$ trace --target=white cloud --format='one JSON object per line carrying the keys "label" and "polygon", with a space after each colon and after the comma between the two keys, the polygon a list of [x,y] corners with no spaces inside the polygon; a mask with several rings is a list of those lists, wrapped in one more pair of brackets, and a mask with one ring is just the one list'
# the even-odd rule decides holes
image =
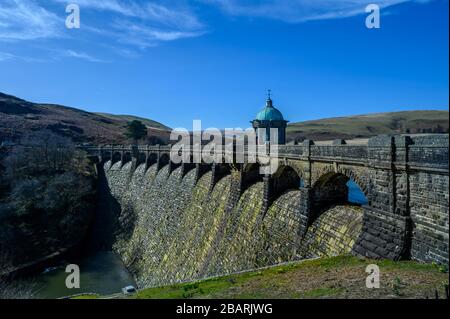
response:
{"label": "white cloud", "polygon": [[[170,8],[166,6],[153,2],[136,1],[128,0],[52,0],[55,2],[68,4],[71,3],[79,4],[81,10],[86,9],[92,9],[102,11],[107,11],[127,17],[138,18],[148,22],[154,22],[163,25],[177,28],[188,29],[198,29],[203,27],[196,16],[188,11],[186,8],[180,9],[176,9],[174,6]],[[171,6],[175,3],[172,1]]]}
{"label": "white cloud", "polygon": [[[66,17],[65,4],[74,3],[80,6],[82,20],[80,32],[90,33],[96,36],[95,42],[113,42],[118,39],[120,43],[146,48],[157,45],[162,42],[173,41],[183,38],[195,37],[204,34],[204,27],[186,5],[178,7],[174,5],[166,6],[157,3],[131,0],[2,0],[2,4],[0,8],[0,40],[16,40],[36,40],[61,37],[69,35],[64,23]],[[84,12],[95,11],[102,15],[102,19],[84,19]],[[70,35],[76,35],[73,31]]]}
{"label": "white cloud", "polygon": [[106,61],[96,58],[88,54],[83,52],[79,52],[72,50],[67,50],[63,52],[63,56],[79,59],[85,60],[90,62],[94,62],[101,63],[106,62]]}
{"label": "white cloud", "polygon": [[3,61],[10,60],[14,58],[15,58],[15,56],[9,53],[4,52],[0,52],[0,62]]}
{"label": "white cloud", "polygon": [[2,0],[2,3],[0,7],[0,40],[7,40],[11,41],[20,40],[31,40],[49,38],[54,38],[60,36],[60,29],[58,25],[62,21],[58,16],[51,12],[36,4],[36,1],[24,0]]}
{"label": "white cloud", "polygon": [[114,22],[113,27],[116,31],[115,36],[120,42],[131,44],[143,49],[158,45],[158,43],[163,42],[174,41],[179,39],[197,37],[203,35],[205,31],[168,29],[166,29],[150,26],[144,23],[138,23],[121,20]]}
{"label": "white cloud", "polygon": [[0,62],[8,61],[13,60],[18,60],[26,62],[40,62],[38,63],[46,62],[46,60],[35,58],[30,57],[26,56],[22,56],[6,52],[0,52]]}
{"label": "white cloud", "polygon": [[149,2],[130,0],[53,0],[53,2],[65,4],[70,3],[75,3],[79,5],[81,11],[88,10],[101,12],[108,17],[106,24],[87,25],[82,21],[82,27],[87,31],[124,45],[132,46],[142,49],[156,46],[161,43],[185,38],[198,37],[205,33],[203,24],[198,19],[186,6],[180,7],[176,6],[174,1],[169,2],[171,7],[154,2]]}
{"label": "white cloud", "polygon": [[401,3],[414,1],[419,2],[428,2],[432,0],[277,0],[255,1],[233,0],[199,0],[202,2],[219,7],[222,11],[229,15],[268,18],[280,20],[291,23],[297,23],[315,20],[322,20],[351,17],[365,13],[365,7],[369,4],[377,4],[382,8],[389,7]]}

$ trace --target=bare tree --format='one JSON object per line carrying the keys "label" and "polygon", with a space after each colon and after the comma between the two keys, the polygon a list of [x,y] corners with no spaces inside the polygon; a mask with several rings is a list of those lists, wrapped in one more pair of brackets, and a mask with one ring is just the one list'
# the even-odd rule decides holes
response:
{"label": "bare tree", "polygon": [[88,163],[86,158],[81,151],[76,149],[72,141],[68,138],[59,136],[48,130],[44,130],[28,134],[22,137],[20,144],[13,149],[3,162],[4,162],[6,178],[12,181],[19,180],[25,178],[32,178],[43,174],[48,175],[52,175],[67,171],[85,173]]}
{"label": "bare tree", "polygon": [[91,177],[93,170],[86,157],[69,139],[59,136],[49,131],[40,131],[28,134],[23,137],[19,145],[15,146],[2,161],[2,172],[0,182],[0,298],[32,298],[34,289],[28,280],[23,280],[10,274],[16,269],[32,263],[64,248],[65,249],[79,243],[80,239],[85,233],[92,217],[95,194],[94,183]]}

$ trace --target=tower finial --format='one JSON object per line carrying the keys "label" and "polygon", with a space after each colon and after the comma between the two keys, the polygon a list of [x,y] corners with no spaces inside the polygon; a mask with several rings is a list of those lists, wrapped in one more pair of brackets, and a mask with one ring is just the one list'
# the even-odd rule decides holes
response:
{"label": "tower finial", "polygon": [[268,89],[268,95],[266,103],[266,107],[271,108],[273,107],[273,103],[271,99],[271,89]]}

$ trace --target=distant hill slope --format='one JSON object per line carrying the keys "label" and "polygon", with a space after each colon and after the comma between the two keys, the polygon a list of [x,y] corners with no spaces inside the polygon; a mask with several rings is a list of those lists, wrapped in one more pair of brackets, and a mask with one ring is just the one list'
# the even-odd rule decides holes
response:
{"label": "distant hill slope", "polygon": [[169,131],[172,129],[163,124],[156,121],[140,117],[129,115],[119,115],[104,113],[100,113],[97,112],[93,113],[107,118],[109,118],[115,120],[120,120],[128,122],[135,120],[141,121],[142,123],[148,127],[160,129]]}
{"label": "distant hill slope", "polygon": [[409,133],[413,134],[420,133],[444,133],[449,131],[449,111],[433,110],[429,111],[409,111],[385,113],[380,113],[323,119],[296,123],[292,123],[288,126],[287,135],[289,141],[306,139],[319,140],[328,140],[338,138],[344,138],[348,139],[369,137],[381,134],[404,134]]}
{"label": "distant hill slope", "polygon": [[[128,115],[115,115],[103,113],[93,113],[60,105],[32,103],[10,95],[0,93],[0,141],[18,139],[24,132],[44,129],[48,129],[62,135],[70,137],[76,142],[89,142],[101,144],[118,143],[129,143],[124,135],[126,124],[132,120],[141,120],[148,128],[150,142],[168,141],[170,134],[170,128],[156,121]],[[438,133],[449,132],[449,111],[404,111],[404,112],[382,113],[332,118],[293,123],[288,126],[287,133],[287,141],[309,139],[319,141],[339,138],[350,139],[371,137],[379,134],[426,133]]]}
{"label": "distant hill slope", "polygon": [[74,108],[58,105],[32,103],[13,96],[0,93],[0,140],[17,140],[24,132],[44,129],[48,129],[58,134],[72,138],[76,142],[89,142],[102,144],[113,143],[126,143],[128,139],[124,136],[126,124],[133,119],[139,119],[148,127],[149,137],[154,141],[159,139],[167,140],[170,134],[170,128],[162,124],[152,120],[138,118],[133,116],[104,114],[87,112]]}

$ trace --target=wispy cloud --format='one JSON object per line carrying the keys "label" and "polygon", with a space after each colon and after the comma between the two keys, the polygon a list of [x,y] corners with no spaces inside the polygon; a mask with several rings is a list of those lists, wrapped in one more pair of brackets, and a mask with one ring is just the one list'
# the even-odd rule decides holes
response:
{"label": "wispy cloud", "polygon": [[0,52],[0,62],[4,62],[12,60],[17,60],[27,62],[37,62],[42,63],[40,62],[45,62],[45,60],[36,58],[18,55],[6,52]]}
{"label": "wispy cloud", "polygon": [[202,30],[188,30],[168,29],[150,26],[144,23],[125,21],[127,20],[116,20],[112,25],[115,32],[115,37],[118,41],[136,46],[142,49],[155,46],[162,42],[174,41],[179,39],[197,37],[202,35],[206,32]]}
{"label": "wispy cloud", "polygon": [[[149,2],[134,0],[0,0],[0,41],[31,41],[64,37],[71,38],[75,41],[79,40],[84,42],[89,41],[96,45],[110,45],[122,47],[117,51],[126,52],[128,56],[138,56],[133,51],[156,46],[164,42],[174,41],[179,39],[197,37],[205,33],[205,27],[191,10],[189,6],[182,3],[176,6],[175,1],[171,1],[169,6],[155,1]],[[81,15],[81,29],[70,33],[65,27],[65,21],[66,17],[65,4],[74,3],[80,5]],[[98,60],[90,55],[68,50],[65,56],[93,62]]]}
{"label": "wispy cloud", "polygon": [[177,8],[173,1],[171,7],[166,6],[153,2],[148,2],[128,0],[53,0],[54,2],[66,4],[69,3],[75,3],[79,5],[81,10],[93,10],[102,12],[109,15],[109,24],[101,26],[88,26],[87,30],[107,37],[116,39],[121,43],[136,46],[142,49],[155,46],[162,42],[174,41],[180,39],[200,36],[205,33],[205,27],[191,11],[187,7]]}
{"label": "wispy cloud", "polygon": [[31,40],[47,38],[52,38],[60,36],[60,29],[59,25],[63,20],[53,13],[38,5],[35,1],[25,0],[2,0],[2,3],[0,7],[0,40],[7,40],[11,41],[20,40]]}
{"label": "wispy cloud", "polygon": [[104,60],[102,60],[92,56],[84,52],[79,52],[71,50],[67,50],[63,52],[63,56],[73,58],[84,60],[91,62],[102,63],[107,62]]}
{"label": "wispy cloud", "polygon": [[[107,11],[127,17],[139,18],[145,21],[151,21],[165,26],[186,29],[198,29],[203,27],[203,25],[194,14],[191,13],[186,7],[183,9],[170,8],[161,4],[156,3],[153,1],[151,2],[124,0],[52,0],[56,2],[68,4],[69,3],[76,3],[83,9],[93,9],[101,11]],[[174,5],[175,1],[172,1],[171,5]]]}
{"label": "wispy cloud", "polygon": [[13,59],[15,56],[9,53],[5,52],[0,52],[0,62]]}
{"label": "wispy cloud", "polygon": [[321,20],[343,18],[351,17],[365,13],[365,7],[369,4],[377,4],[382,8],[384,8],[406,2],[428,2],[432,0],[279,0],[257,1],[231,0],[198,0],[202,2],[219,7],[224,13],[235,16],[242,16],[268,18],[280,20],[291,23],[298,23],[315,20]]}

